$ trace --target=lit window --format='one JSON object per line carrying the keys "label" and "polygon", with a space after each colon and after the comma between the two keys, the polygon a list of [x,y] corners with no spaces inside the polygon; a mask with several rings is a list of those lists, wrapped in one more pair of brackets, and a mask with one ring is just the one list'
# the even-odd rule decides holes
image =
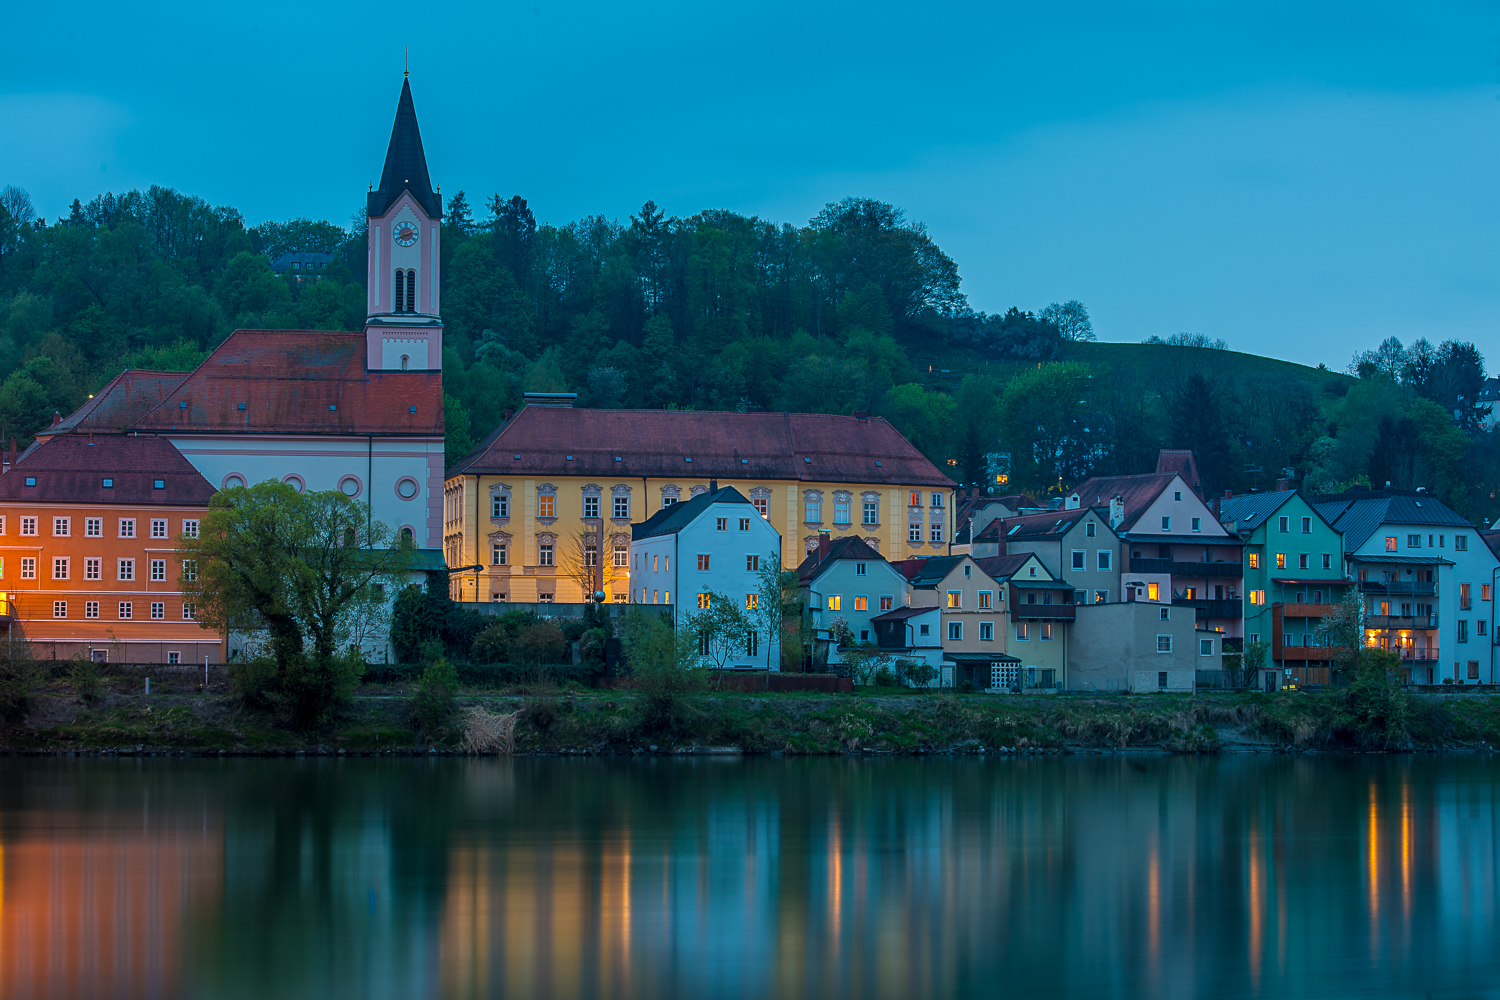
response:
{"label": "lit window", "polygon": [[697,596],[697,607],[700,609],[708,609],[710,606],[710,594],[706,593],[699,593]]}
{"label": "lit window", "polygon": [[1108,603],[1108,590],[1096,590],[1094,593],[1094,602],[1097,604],[1103,604]]}
{"label": "lit window", "polygon": [[859,612],[864,612],[868,611],[868,598],[865,596],[854,596],[854,611]]}
{"label": "lit window", "polygon": [[764,497],[755,497],[752,502],[757,512],[764,518],[768,518],[768,499]]}
{"label": "lit window", "polygon": [[758,601],[759,595],[755,594],[746,594],[746,609],[751,611],[758,610]]}
{"label": "lit window", "polygon": [[1393,536],[1385,536],[1385,550],[1388,551],[1393,552],[1397,550],[1397,538]]}
{"label": "lit window", "polygon": [[538,509],[537,516],[543,518],[550,518],[555,517],[555,496],[550,494],[538,495]]}
{"label": "lit window", "polygon": [[1029,625],[1026,623],[1016,623],[1016,639],[1019,641],[1029,641]]}
{"label": "lit window", "polygon": [[1039,626],[1039,638],[1044,641],[1050,641],[1054,639],[1054,625],[1051,623],[1044,623]]}
{"label": "lit window", "polygon": [[1275,558],[1276,568],[1281,569],[1286,568],[1286,553],[1276,553]]}
{"label": "lit window", "polygon": [[1253,552],[1248,554],[1249,568],[1254,569],[1260,569],[1260,557],[1258,553]]}
{"label": "lit window", "polygon": [[841,610],[841,595],[829,595],[827,598],[827,609],[833,611],[837,611]]}
{"label": "lit window", "polygon": [[987,610],[992,608],[992,592],[986,591],[979,591],[977,597],[977,607],[982,610]]}
{"label": "lit window", "polygon": [[1148,600],[1153,601],[1159,601],[1159,584],[1155,582],[1148,583]]}
{"label": "lit window", "polygon": [[950,609],[962,609],[962,591],[951,590],[946,593],[946,606]]}
{"label": "lit window", "polygon": [[707,571],[710,567],[710,556],[707,554],[697,554],[697,569],[700,571]]}

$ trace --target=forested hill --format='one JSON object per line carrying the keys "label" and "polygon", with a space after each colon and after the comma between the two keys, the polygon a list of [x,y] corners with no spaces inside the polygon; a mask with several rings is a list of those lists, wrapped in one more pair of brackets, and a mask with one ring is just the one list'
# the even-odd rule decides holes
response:
{"label": "forested hill", "polygon": [[[803,226],[773,222],[717,210],[671,219],[649,202],[624,222],[593,216],[563,225],[539,224],[523,199],[492,197],[476,214],[461,191],[448,202],[443,237],[444,374],[450,462],[488,433],[525,390],[577,391],[581,405],[876,412],[886,416],[956,480],[1055,495],[1090,474],[1150,471],[1158,447],[1194,447],[1211,489],[1265,487],[1288,475],[1319,491],[1366,482],[1433,489],[1471,518],[1494,517],[1500,446],[1473,404],[1484,362],[1472,345],[1386,342],[1349,366],[1358,377],[1237,353],[1203,336],[1178,335],[1142,345],[1096,343],[1086,310],[1078,301],[984,315],[967,307],[955,262],[897,207],[859,198],[831,204]],[[22,442],[124,368],[188,369],[237,326],[359,329],[364,319],[365,234],[359,214],[350,229],[306,219],[248,227],[237,211],[159,187],[75,202],[66,218],[39,220],[23,191],[0,190],[0,424]],[[292,249],[335,254],[319,281],[302,283],[272,273],[269,262]]]}

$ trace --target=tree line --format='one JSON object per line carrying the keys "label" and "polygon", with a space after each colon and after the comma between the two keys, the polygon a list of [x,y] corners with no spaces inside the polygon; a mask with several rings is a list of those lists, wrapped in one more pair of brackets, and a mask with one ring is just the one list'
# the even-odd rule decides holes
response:
{"label": "tree line", "polygon": [[[1150,471],[1159,447],[1194,448],[1209,490],[1265,488],[1286,477],[1321,492],[1358,485],[1426,486],[1472,518],[1492,516],[1500,449],[1477,401],[1484,360],[1473,344],[1388,341],[1339,372],[1267,365],[1203,334],[1156,336],[1126,352],[1096,342],[1088,310],[1076,301],[988,314],[972,310],[962,292],[958,264],[896,206],[857,197],[830,204],[802,226],[717,210],[672,218],[650,201],[622,222],[595,215],[561,225],[539,222],[523,197],[492,195],[476,210],[461,190],[447,202],[442,245],[445,410],[450,463],[465,454],[531,391],[575,391],[582,406],[871,412],[885,416],[946,473],[963,485],[1056,496],[1090,475]],[[0,192],[0,425],[22,441],[126,367],[190,368],[237,326],[358,330],[364,319],[366,237],[362,212],[347,227],[306,219],[249,226],[234,208],[157,186],[73,203],[67,216],[43,221],[15,187]],[[328,251],[334,262],[312,283],[272,273],[269,262],[287,251]]]}

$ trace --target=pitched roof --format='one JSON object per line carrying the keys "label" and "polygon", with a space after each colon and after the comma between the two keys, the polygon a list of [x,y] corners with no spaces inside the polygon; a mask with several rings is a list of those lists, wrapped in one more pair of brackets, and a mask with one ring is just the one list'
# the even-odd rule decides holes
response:
{"label": "pitched roof", "polygon": [[[167,439],[151,435],[94,435],[62,434],[39,443],[7,473],[0,477],[0,501],[26,501],[56,503],[151,504],[182,506],[205,506],[216,491]],[[158,479],[163,485],[160,490],[154,486]]]}
{"label": "pitched roof", "polygon": [[1171,472],[1090,478],[1075,489],[1084,507],[1107,507],[1115,495],[1122,496],[1125,509],[1125,518],[1120,528],[1128,531],[1151,504],[1168,486],[1176,474]]}
{"label": "pitched roof", "polygon": [[454,467],[449,474],[639,477],[692,479],[781,480],[862,483],[952,488],[954,484],[884,419],[799,413],[596,409],[526,406]]}
{"label": "pitched roof", "polygon": [[382,216],[404,191],[409,191],[432,219],[441,218],[441,199],[433,190],[428,171],[408,79],[404,79],[380,183],[377,189],[367,195],[367,216]]}
{"label": "pitched roof", "polygon": [[37,438],[74,432],[121,433],[159,404],[189,376],[189,372],[167,372],[147,370],[126,370],[104,386],[60,423],[37,432]]}
{"label": "pitched roof", "polygon": [[670,504],[660,509],[647,520],[631,525],[633,541],[647,538],[679,533],[714,503],[738,503],[751,506],[750,501],[732,487],[723,487],[714,491],[703,493],[686,501]]}
{"label": "pitched roof", "polygon": [[1224,498],[1219,502],[1219,518],[1221,522],[1235,521],[1237,528],[1253,529],[1259,527],[1277,510],[1296,494],[1295,490],[1262,493],[1250,493]]}
{"label": "pitched roof", "polygon": [[397,372],[366,371],[366,339],[361,331],[236,330],[155,408],[134,422],[133,430],[179,433],[212,433],[442,436],[443,430],[441,371]]}
{"label": "pitched roof", "polygon": [[1496,557],[1500,559],[1500,529],[1479,532],[1481,537]]}
{"label": "pitched roof", "polygon": [[[1008,539],[1038,538],[1050,536],[1059,537],[1091,512],[1087,506],[1070,510],[1059,510],[1005,519],[1003,523],[1004,536]],[[987,527],[980,537],[984,540],[998,540],[1002,522],[998,520]]]}
{"label": "pitched roof", "polygon": [[870,621],[881,621],[900,620],[928,613],[936,613],[941,611],[940,607],[936,605],[929,606],[904,606],[872,617]]}
{"label": "pitched roof", "polygon": [[937,586],[959,564],[970,557],[959,555],[957,556],[940,556],[926,559],[911,572],[906,575],[912,586],[925,589]]}
{"label": "pitched roof", "polygon": [[1385,524],[1466,527],[1473,526],[1431,494],[1392,490],[1354,491],[1311,498],[1312,505],[1327,522],[1344,534],[1344,552],[1353,552],[1360,548],[1378,528]]}
{"label": "pitched roof", "polygon": [[845,536],[833,541],[830,545],[828,554],[819,560],[817,549],[811,551],[797,568],[799,581],[805,583],[814,579],[839,560],[886,563],[885,559],[858,536]]}
{"label": "pitched roof", "polygon": [[1025,563],[1030,559],[1034,558],[1034,554],[1028,552],[1002,555],[975,559],[976,564],[988,575],[998,582],[1003,582],[1009,578]]}

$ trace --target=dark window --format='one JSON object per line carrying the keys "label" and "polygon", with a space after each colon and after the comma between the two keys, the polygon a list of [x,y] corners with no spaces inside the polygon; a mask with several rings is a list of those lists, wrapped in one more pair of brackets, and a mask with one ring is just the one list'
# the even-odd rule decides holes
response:
{"label": "dark window", "polygon": [[404,274],[403,270],[398,269],[395,271],[393,311],[397,313],[405,311],[404,306],[404,293],[405,289]]}
{"label": "dark window", "polygon": [[415,270],[411,269],[407,271],[407,312],[416,312],[417,308],[415,282]]}

